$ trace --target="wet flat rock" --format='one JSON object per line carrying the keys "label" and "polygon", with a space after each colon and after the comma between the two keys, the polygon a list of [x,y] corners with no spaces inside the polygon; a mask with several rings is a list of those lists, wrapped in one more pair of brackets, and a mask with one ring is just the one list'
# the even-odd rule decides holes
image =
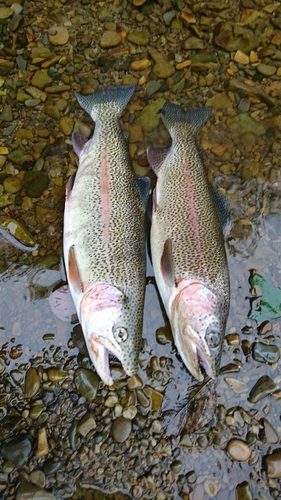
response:
{"label": "wet flat rock", "polygon": [[249,396],[249,402],[254,403],[265,397],[271,394],[276,388],[276,384],[269,376],[265,375],[258,380],[251,390]]}

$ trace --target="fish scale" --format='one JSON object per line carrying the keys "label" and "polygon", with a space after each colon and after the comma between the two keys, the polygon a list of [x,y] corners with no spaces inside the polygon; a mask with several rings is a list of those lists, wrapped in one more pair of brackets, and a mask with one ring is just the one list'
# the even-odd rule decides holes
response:
{"label": "fish scale", "polygon": [[196,146],[196,137],[201,127],[209,117],[212,108],[203,108],[185,111],[178,105],[166,102],[162,108],[161,117],[172,138],[172,146],[167,150],[148,149],[148,160],[157,176],[151,230],[151,252],[156,281],[170,322],[176,345],[188,369],[199,380],[203,379],[202,366],[210,377],[214,377],[218,374],[222,345],[229,306],[229,276],[222,229],[214,202],[209,189],[207,175]]}

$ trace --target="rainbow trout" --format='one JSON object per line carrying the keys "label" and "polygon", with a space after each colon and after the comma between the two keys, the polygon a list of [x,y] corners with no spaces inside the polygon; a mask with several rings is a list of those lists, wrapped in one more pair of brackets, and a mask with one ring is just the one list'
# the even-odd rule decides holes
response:
{"label": "rainbow trout", "polygon": [[210,190],[206,173],[196,146],[195,139],[201,127],[209,118],[211,111],[210,107],[184,111],[180,106],[167,102],[162,106],[161,117],[172,138],[172,146],[167,149],[148,149],[148,160],[157,177],[157,183],[153,195],[153,210],[151,232],[151,251],[155,277],[171,326],[176,346],[187,368],[196,379],[203,380],[203,368],[210,377],[215,378],[218,374],[224,335],[229,306],[229,277],[222,228]]}
{"label": "rainbow trout", "polygon": [[[73,147],[79,158],[79,167],[74,181],[71,177],[67,183],[64,219],[64,259],[69,288],[84,335],[90,357],[101,379],[110,386],[113,382],[109,367],[109,353],[120,360],[126,373],[132,376],[137,370],[138,360],[142,337],[142,326],[145,284],[145,208],[149,192],[149,179],[136,178],[130,163],[126,136],[120,127],[118,119],[121,115],[133,93],[136,85],[121,85],[97,90],[94,94],[85,96],[75,92],[77,99],[82,108],[87,111],[95,122],[94,136],[89,141],[81,134],[73,134]],[[68,307],[63,305],[63,300],[66,290],[62,287],[53,299],[57,315],[63,316]]]}

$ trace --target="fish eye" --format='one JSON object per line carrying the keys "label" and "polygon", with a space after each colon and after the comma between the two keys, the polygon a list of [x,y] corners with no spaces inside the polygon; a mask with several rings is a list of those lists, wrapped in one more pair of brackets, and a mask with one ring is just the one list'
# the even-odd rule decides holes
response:
{"label": "fish eye", "polygon": [[121,343],[126,341],[128,337],[128,333],[126,329],[123,327],[118,327],[114,332],[114,336],[117,341],[117,342]]}
{"label": "fish eye", "polygon": [[217,348],[220,343],[220,336],[219,331],[216,327],[212,326],[211,326],[207,328],[205,336],[207,343],[208,344],[210,348]]}

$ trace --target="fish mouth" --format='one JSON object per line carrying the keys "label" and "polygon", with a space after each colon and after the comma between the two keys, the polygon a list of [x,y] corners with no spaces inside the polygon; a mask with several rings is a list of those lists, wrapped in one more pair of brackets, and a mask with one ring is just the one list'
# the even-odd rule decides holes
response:
{"label": "fish mouth", "polygon": [[177,346],[180,354],[186,366],[194,378],[201,382],[204,380],[205,374],[212,379],[216,378],[217,374],[213,370],[210,356],[205,352],[204,346],[202,346],[195,331],[193,331],[192,327],[189,326],[184,329],[184,342],[180,342]]}
{"label": "fish mouth", "polygon": [[109,357],[110,353],[122,363],[120,354],[112,343],[107,339],[98,335],[93,334],[89,337],[88,344],[88,348],[90,356],[97,372],[100,377],[106,385],[113,385],[113,380],[110,372]]}

